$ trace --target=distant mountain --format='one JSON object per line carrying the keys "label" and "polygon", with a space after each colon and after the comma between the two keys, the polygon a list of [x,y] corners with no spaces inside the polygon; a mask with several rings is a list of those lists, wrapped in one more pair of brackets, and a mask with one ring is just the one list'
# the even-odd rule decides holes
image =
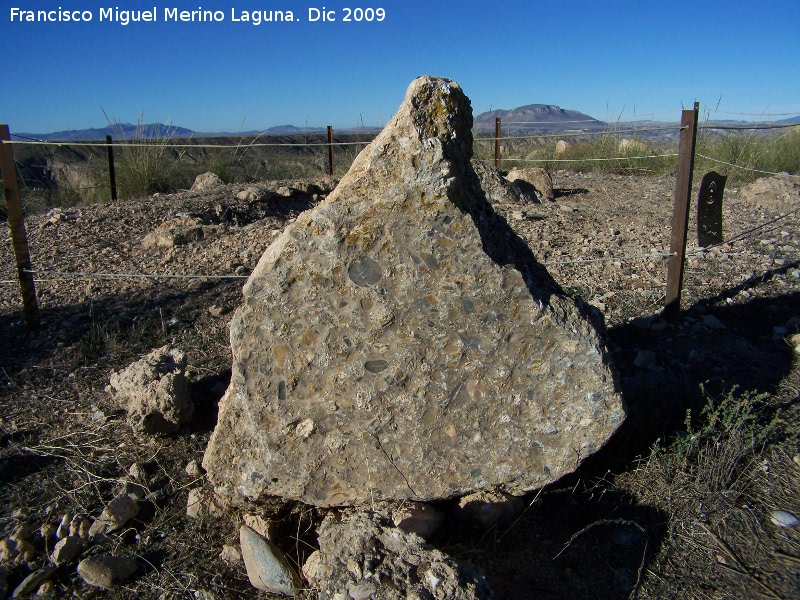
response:
{"label": "distant mountain", "polygon": [[494,110],[480,114],[474,118],[473,131],[484,133],[493,133],[495,129],[496,118],[501,118],[503,135],[520,135],[534,133],[569,131],[582,132],[588,132],[602,130],[608,128],[605,123],[578,111],[563,109],[555,105],[531,104],[510,110]]}
{"label": "distant mountain", "polygon": [[778,123],[800,123],[800,116],[794,116],[796,117],[792,117],[778,121]]}
{"label": "distant mountain", "polygon": [[94,128],[79,130],[68,130],[50,133],[26,133],[12,134],[14,136],[46,141],[55,140],[63,141],[78,140],[84,141],[99,140],[105,140],[107,135],[111,135],[115,140],[128,139],[152,139],[166,137],[173,137],[186,138],[197,134],[189,129],[160,123],[144,124],[135,124],[126,123],[122,124],[112,125],[101,128]]}
{"label": "distant mountain", "polygon": [[[174,138],[241,137],[253,137],[261,135],[283,135],[294,136],[306,134],[319,134],[327,132],[327,127],[299,127],[291,125],[284,125],[272,127],[262,131],[230,132],[200,132],[181,127],[159,123],[133,125],[127,123],[100,128],[93,128],[78,130],[68,130],[50,133],[12,133],[12,137],[45,141],[83,141],[104,140],[108,134],[115,140]],[[380,131],[381,127],[363,127],[359,128],[334,129],[334,134],[374,134]]]}
{"label": "distant mountain", "polygon": [[275,126],[269,128],[263,132],[266,135],[301,135],[307,133],[318,133],[327,131],[327,128],[319,127],[310,127],[302,128],[292,125],[284,125],[280,126]]}

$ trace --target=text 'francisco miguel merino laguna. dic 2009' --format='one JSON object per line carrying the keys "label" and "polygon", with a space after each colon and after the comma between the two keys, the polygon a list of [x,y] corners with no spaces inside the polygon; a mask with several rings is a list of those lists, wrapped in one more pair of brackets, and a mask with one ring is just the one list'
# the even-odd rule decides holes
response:
{"label": "text 'francisco miguel merino laguna. dic 2009'", "polygon": [[[64,23],[89,22],[94,21],[116,23],[124,26],[133,23],[173,22],[178,23],[207,22],[217,22],[248,23],[254,25],[275,22],[297,22],[303,20],[300,14],[296,15],[292,10],[241,10],[231,8],[229,13],[219,10],[206,10],[200,7],[194,10],[182,10],[172,7],[159,8],[154,6],[151,10],[128,10],[117,7],[99,8],[97,13],[91,10],[73,10],[60,7],[54,10],[28,10],[15,7],[10,7],[10,22],[15,23],[57,22]],[[341,8],[338,13],[323,6],[319,8],[311,7],[307,9],[307,22],[380,22],[385,20],[386,12],[384,8]],[[230,14],[230,20],[225,17]]]}

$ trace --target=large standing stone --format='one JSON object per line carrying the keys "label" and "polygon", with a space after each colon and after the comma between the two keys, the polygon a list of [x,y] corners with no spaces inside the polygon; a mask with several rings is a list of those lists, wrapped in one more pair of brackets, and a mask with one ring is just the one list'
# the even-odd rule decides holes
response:
{"label": "large standing stone", "polygon": [[203,463],[218,491],[234,500],[281,496],[320,506],[351,505],[382,499],[430,500],[458,496],[489,487],[514,494],[537,488],[571,471],[609,438],[625,415],[596,330],[573,300],[564,297],[528,248],[490,207],[472,165],[471,105],[457,84],[445,79],[423,77],[412,82],[402,106],[381,134],[359,155],[335,191],[315,209],[302,214],[266,251],[244,289],[245,302],[232,320],[233,373]]}

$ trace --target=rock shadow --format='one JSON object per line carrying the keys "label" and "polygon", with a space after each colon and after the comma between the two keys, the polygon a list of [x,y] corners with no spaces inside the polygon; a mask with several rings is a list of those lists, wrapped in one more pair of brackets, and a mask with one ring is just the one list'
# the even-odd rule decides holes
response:
{"label": "rock shadow", "polygon": [[469,162],[465,167],[464,182],[466,197],[463,202],[455,202],[458,206],[469,214],[480,235],[484,252],[489,256],[492,261],[502,266],[512,266],[521,273],[533,298],[544,305],[549,305],[551,296],[555,294],[560,295],[564,293],[562,288],[553,278],[544,265],[538,262],[529,246],[517,234],[503,217],[495,212],[484,191],[479,177]]}

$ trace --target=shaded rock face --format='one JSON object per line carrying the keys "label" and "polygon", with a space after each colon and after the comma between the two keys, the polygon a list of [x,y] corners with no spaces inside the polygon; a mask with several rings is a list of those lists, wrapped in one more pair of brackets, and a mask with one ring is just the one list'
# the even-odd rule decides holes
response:
{"label": "shaded rock face", "polygon": [[471,105],[457,83],[425,76],[411,83],[402,107],[380,135],[361,153],[335,191],[313,210],[302,214],[267,250],[244,288],[245,302],[232,319],[233,376],[202,464],[219,492],[234,501],[280,496],[319,506],[353,505],[383,499],[429,500],[459,496],[489,487],[514,494],[537,488],[571,471],[607,440],[624,419],[624,412],[596,330],[573,300],[567,299],[504,220],[494,213],[472,166]]}

